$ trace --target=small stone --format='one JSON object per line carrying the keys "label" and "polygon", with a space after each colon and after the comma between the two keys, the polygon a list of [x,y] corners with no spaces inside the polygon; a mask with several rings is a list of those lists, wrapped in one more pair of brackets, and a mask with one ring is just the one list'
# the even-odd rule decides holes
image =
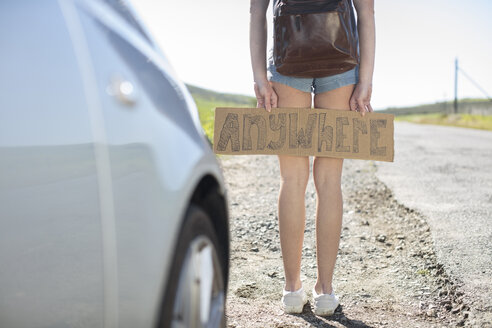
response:
{"label": "small stone", "polygon": [[437,313],[435,309],[433,308],[430,309],[426,312],[427,316],[432,317],[436,317],[437,315]]}
{"label": "small stone", "polygon": [[385,242],[387,237],[384,235],[381,234],[376,236],[376,240],[380,242]]}
{"label": "small stone", "polygon": [[452,308],[451,313],[455,314],[460,312],[461,311],[461,307],[460,306],[456,306],[458,307]]}
{"label": "small stone", "polygon": [[252,252],[259,252],[259,248],[257,247],[253,247],[249,250]]}
{"label": "small stone", "polygon": [[[443,300],[439,303],[442,305],[451,304],[451,301],[446,299],[444,300]],[[447,295],[447,292],[443,291],[442,289],[439,293],[439,296],[443,296],[445,294],[441,295],[442,292],[445,292]]]}

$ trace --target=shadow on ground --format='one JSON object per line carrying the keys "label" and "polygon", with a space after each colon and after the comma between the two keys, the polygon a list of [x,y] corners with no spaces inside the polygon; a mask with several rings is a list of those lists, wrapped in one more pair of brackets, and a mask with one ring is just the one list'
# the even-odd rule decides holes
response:
{"label": "shadow on ground", "polygon": [[326,317],[315,316],[309,301],[305,306],[301,314],[294,314],[292,315],[303,319],[313,327],[324,327],[322,328],[337,327],[330,323],[332,322],[336,322],[347,328],[370,328],[374,327],[366,324],[362,321],[348,318],[345,314],[341,305],[339,305],[334,314],[330,316]]}

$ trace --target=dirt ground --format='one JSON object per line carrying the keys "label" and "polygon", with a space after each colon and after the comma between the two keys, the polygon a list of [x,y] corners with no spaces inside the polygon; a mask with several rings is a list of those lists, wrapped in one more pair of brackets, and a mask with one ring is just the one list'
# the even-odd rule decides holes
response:
{"label": "dirt ground", "polygon": [[[344,215],[341,239],[334,277],[334,289],[342,302],[333,316],[327,317],[314,316],[309,302],[301,315],[285,315],[281,309],[280,300],[284,281],[277,222],[277,200],[279,184],[278,160],[273,156],[235,156],[221,158],[228,190],[231,225],[231,266],[227,305],[228,327],[451,327],[456,326],[479,327],[492,326],[475,321],[475,313],[463,300],[459,284],[449,278],[443,268],[436,260],[429,228],[422,215],[396,202],[390,190],[375,177],[375,163],[368,161],[345,160],[343,177]],[[306,224],[301,277],[305,290],[310,291],[315,283],[316,271],[314,215],[316,198],[311,176],[306,195]]]}

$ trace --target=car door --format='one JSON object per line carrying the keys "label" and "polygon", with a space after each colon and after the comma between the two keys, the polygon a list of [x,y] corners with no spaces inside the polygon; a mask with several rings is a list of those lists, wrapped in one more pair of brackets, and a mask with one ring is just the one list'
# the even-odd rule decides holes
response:
{"label": "car door", "polygon": [[77,44],[66,24],[65,13],[57,1],[0,1],[0,42],[2,49],[0,56],[0,297],[0,327],[102,327],[104,314],[103,291],[103,246],[101,212],[108,214],[107,202],[100,191],[104,171],[98,170],[104,162],[103,140],[94,143],[99,127],[94,124],[90,112],[97,103],[89,87],[88,73],[84,69],[83,59],[76,50]]}
{"label": "car door", "polygon": [[192,118],[184,94],[166,68],[167,64],[123,2],[110,0],[98,1],[76,2],[76,9],[85,38],[94,72],[109,149],[112,188],[114,193],[116,257],[117,272],[115,291],[117,295],[117,321],[120,327],[152,327],[157,317],[168,272],[181,222],[194,186],[189,183],[193,168],[203,155],[204,140],[196,128],[197,118]]}

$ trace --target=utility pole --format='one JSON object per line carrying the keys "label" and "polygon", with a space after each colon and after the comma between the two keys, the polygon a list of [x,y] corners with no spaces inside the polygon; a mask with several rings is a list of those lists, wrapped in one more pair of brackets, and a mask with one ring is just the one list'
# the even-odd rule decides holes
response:
{"label": "utility pole", "polygon": [[458,112],[458,58],[455,58],[455,81],[454,96],[455,94],[454,101],[454,113],[457,114]]}

